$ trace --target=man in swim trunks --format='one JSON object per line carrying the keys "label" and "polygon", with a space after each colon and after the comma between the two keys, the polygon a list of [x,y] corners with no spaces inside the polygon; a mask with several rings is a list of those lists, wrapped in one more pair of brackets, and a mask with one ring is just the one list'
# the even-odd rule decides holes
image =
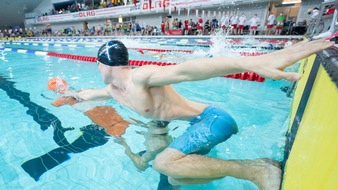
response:
{"label": "man in swim trunks", "polygon": [[253,181],[260,189],[269,190],[276,190],[280,188],[281,170],[270,160],[263,159],[249,160],[225,160],[213,158],[202,155],[206,153],[217,144],[224,141],[237,132],[237,125],[233,118],[227,113],[221,109],[197,102],[190,101],[182,96],[170,85],[186,81],[197,81],[236,73],[249,72],[254,72],[263,77],[275,79],[285,79],[294,81],[300,79],[300,73],[283,72],[284,68],[293,64],[297,61],[314,53],[332,46],[335,43],[319,40],[308,42],[301,42],[287,48],[272,53],[259,56],[232,58],[228,57],[202,58],[187,61],[178,65],[168,66],[162,66],[148,65],[133,69],[128,64],[128,50],[121,41],[110,41],[101,46],[98,52],[98,68],[104,82],[107,86],[101,89],[89,89],[78,92],[75,96],[81,100],[112,98],[143,116],[160,120],[185,120],[190,121],[191,125],[184,134],[176,139],[163,151],[155,159],[153,165],[154,169],[168,176],[170,183],[175,185],[205,183],[228,176]]}

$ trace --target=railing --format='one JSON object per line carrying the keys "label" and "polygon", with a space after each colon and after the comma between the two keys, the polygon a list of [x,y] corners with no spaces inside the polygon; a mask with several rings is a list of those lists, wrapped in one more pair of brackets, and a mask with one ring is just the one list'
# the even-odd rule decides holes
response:
{"label": "railing", "polygon": [[320,7],[318,15],[310,21],[306,34],[312,37],[321,33],[330,27],[332,21],[336,22],[337,18],[334,18],[334,10],[338,8],[338,2],[337,0],[335,1],[327,2],[323,2]]}

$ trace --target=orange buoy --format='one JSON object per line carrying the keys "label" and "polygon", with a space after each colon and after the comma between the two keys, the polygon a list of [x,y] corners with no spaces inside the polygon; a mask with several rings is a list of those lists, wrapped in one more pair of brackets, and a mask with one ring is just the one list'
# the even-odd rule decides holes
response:
{"label": "orange buoy", "polygon": [[61,78],[55,77],[53,78],[48,81],[48,85],[47,86],[49,90],[53,90],[54,92],[64,94],[67,89],[67,85],[68,85],[66,81]]}

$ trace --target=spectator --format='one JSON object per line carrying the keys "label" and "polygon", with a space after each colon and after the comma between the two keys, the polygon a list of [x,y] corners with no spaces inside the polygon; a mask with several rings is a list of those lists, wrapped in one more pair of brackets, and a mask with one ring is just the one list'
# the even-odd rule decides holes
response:
{"label": "spectator", "polygon": [[184,22],[184,34],[187,35],[188,35],[189,31],[189,22],[187,18]]}
{"label": "spectator", "polygon": [[223,32],[224,33],[225,33],[228,25],[229,25],[229,21],[230,19],[228,15],[227,14],[223,16],[221,20],[221,25]]}
{"label": "spectator", "polygon": [[276,26],[276,30],[275,34],[277,35],[281,35],[282,30],[284,25],[285,19],[285,14],[284,16],[282,11],[280,14],[276,19],[277,23]]}
{"label": "spectator", "polygon": [[317,17],[319,13],[319,9],[316,7],[312,9],[308,9],[307,13],[308,13],[309,16],[310,14],[311,20],[313,20]]}
{"label": "spectator", "polygon": [[237,30],[238,18],[237,14],[235,14],[230,18],[231,30],[231,34],[237,35]]}
{"label": "spectator", "polygon": [[260,22],[260,20],[257,16],[257,14],[255,14],[254,17],[253,16],[250,20],[250,35],[256,35],[257,28]]}
{"label": "spectator", "polygon": [[244,12],[239,18],[238,34],[239,35],[243,35],[243,31],[246,20],[246,18],[244,14]]}
{"label": "spectator", "polygon": [[51,25],[49,22],[47,25],[46,23],[46,27],[45,31],[47,36],[50,37],[51,37],[52,31]]}
{"label": "spectator", "polygon": [[218,19],[217,21],[216,17],[214,17],[211,22],[211,33],[214,33],[215,29],[219,28],[218,27]]}
{"label": "spectator", "polygon": [[203,23],[203,19],[200,17],[202,16],[200,16],[197,23],[197,33],[198,35],[202,35],[203,28],[202,23]]}
{"label": "spectator", "polygon": [[191,20],[193,19],[190,19],[188,29],[189,27],[189,33],[192,34],[193,34],[193,32],[195,29],[195,23]]}
{"label": "spectator", "polygon": [[136,22],[135,25],[136,30],[136,34],[139,35],[141,34],[141,28],[138,22]]}
{"label": "spectator", "polygon": [[206,34],[210,34],[210,22],[211,21],[207,20],[204,25],[204,32],[202,33]]}
{"label": "spectator", "polygon": [[161,34],[164,35],[165,33],[165,26],[164,21],[162,21],[161,26]]}
{"label": "spectator", "polygon": [[272,35],[273,32],[272,31],[273,26],[274,26],[276,18],[274,14],[271,12],[267,20],[267,26],[266,35]]}
{"label": "spectator", "polygon": [[181,29],[182,29],[182,23],[181,19],[178,23],[178,28]]}

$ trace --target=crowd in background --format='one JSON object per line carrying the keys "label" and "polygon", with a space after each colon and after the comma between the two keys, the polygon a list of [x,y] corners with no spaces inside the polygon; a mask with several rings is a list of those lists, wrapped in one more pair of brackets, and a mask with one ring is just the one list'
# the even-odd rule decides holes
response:
{"label": "crowd in background", "polygon": [[[165,18],[161,24],[161,31],[163,34],[167,30],[182,30],[182,35],[206,35],[215,34],[215,32],[220,31],[224,34],[231,35],[247,35],[245,34],[254,35],[262,34],[271,35],[283,35],[294,34],[291,27],[295,26],[295,23],[285,21],[287,16],[282,13],[276,16],[272,13],[270,13],[264,24],[261,20],[265,20],[258,17],[256,13],[249,18],[243,13],[241,15],[235,14],[231,16],[226,14],[225,13],[219,21],[215,16],[212,20],[208,19],[205,21],[200,17],[195,21],[192,19],[187,19],[183,21],[176,18],[171,22],[171,18]],[[304,26],[306,26],[306,22]]]}
{"label": "crowd in background", "polygon": [[241,15],[235,14],[231,16],[226,14],[219,19],[215,17],[211,20],[207,19],[205,22],[200,16],[196,21],[192,19],[187,18],[183,21],[169,16],[163,19],[162,23],[157,26],[148,25],[145,23],[141,24],[137,21],[132,21],[120,23],[118,22],[114,23],[109,19],[95,26],[91,26],[85,21],[82,28],[78,28],[71,26],[66,27],[57,30],[52,28],[51,24],[46,24],[44,28],[12,28],[0,30],[0,37],[16,37],[20,36],[24,37],[41,36],[109,36],[132,35],[144,36],[155,35],[165,35],[172,30],[176,30],[179,34],[186,35],[212,35],[217,32],[226,35],[258,35],[256,34],[263,35],[263,34],[270,35],[282,35],[295,34],[289,30],[291,25],[286,22],[286,17],[282,12],[277,16],[271,13],[270,13],[264,24],[261,20],[266,20],[259,18],[256,14],[249,18],[243,13]]}
{"label": "crowd in background", "polygon": [[[58,7],[57,5],[54,9],[50,9],[49,12],[43,13],[39,16],[44,16],[60,14],[72,13],[75,12],[84,11],[96,9],[107,8],[125,5],[123,0],[111,0],[113,1],[107,0],[103,0],[105,1],[94,2],[96,1],[89,1],[81,3],[75,3]],[[131,0],[126,0],[127,4],[131,4],[134,2]]]}

